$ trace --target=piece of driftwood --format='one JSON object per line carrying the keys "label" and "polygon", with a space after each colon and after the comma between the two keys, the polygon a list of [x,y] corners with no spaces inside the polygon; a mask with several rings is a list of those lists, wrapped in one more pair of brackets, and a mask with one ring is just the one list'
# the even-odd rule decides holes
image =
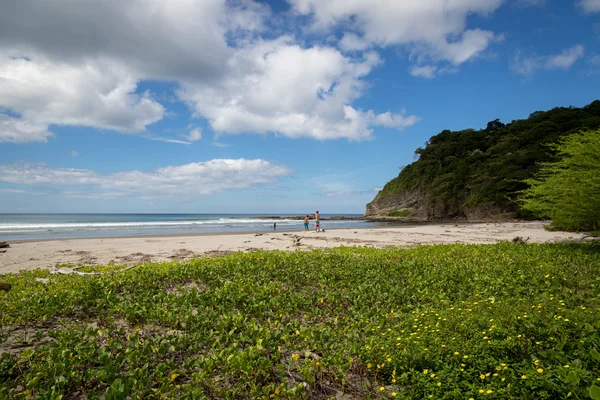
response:
{"label": "piece of driftwood", "polygon": [[12,285],[5,283],[0,283],[0,291],[5,291],[7,292],[11,290],[12,286]]}
{"label": "piece of driftwood", "polygon": [[52,267],[50,274],[64,274],[66,275],[73,274],[81,276],[96,276],[109,275],[126,271],[134,268],[142,264],[136,264],[124,268],[117,271],[112,271],[104,273],[96,272],[81,272],[76,270],[84,267],[81,266],[73,268],[56,267],[56,266]]}
{"label": "piece of driftwood", "polygon": [[593,240],[595,240],[600,239],[600,235],[586,235],[581,238],[581,241],[585,241],[584,240],[589,238]]}
{"label": "piece of driftwood", "polygon": [[8,243],[9,242],[4,241],[0,242],[0,248],[6,248],[10,247],[10,244]]}

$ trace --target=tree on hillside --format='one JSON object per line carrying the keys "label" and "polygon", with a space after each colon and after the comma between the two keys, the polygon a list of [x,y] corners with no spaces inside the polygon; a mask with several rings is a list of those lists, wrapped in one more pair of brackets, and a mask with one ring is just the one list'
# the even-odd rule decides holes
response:
{"label": "tree on hillside", "polygon": [[540,171],[536,177],[525,181],[530,187],[522,192],[520,200],[522,208],[541,218],[551,218],[553,228],[571,231],[600,231],[600,153],[600,130],[581,132],[568,136],[552,147],[556,150],[558,158],[556,162],[543,163]]}

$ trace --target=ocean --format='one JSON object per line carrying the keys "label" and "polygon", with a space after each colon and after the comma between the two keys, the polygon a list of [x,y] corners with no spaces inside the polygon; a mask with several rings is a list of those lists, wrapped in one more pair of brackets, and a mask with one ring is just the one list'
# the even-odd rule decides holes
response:
{"label": "ocean", "polygon": [[[212,233],[253,232],[273,231],[273,224],[277,223],[277,231],[294,231],[303,229],[303,221],[290,219],[275,219],[275,215],[257,214],[0,214],[0,240],[25,240],[104,237]],[[323,229],[373,227],[376,223],[357,220],[324,220],[320,223]],[[347,217],[360,217],[360,214],[335,214]],[[293,216],[302,214],[289,213],[291,214],[278,214],[282,216]],[[322,214],[321,218],[327,219],[333,215]],[[310,226],[314,229],[312,220]]]}

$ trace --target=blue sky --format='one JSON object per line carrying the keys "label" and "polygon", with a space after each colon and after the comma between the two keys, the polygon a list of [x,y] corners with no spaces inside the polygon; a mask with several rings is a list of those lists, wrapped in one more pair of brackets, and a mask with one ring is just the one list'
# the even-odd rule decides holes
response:
{"label": "blue sky", "polygon": [[426,0],[401,2],[396,0],[294,0],[264,1],[240,0],[144,0],[95,2],[58,0],[50,3],[24,0],[0,4],[0,212],[56,212],[307,213],[317,209],[324,213],[361,213],[380,188],[414,158],[414,150],[443,129],[481,128],[497,117],[504,122],[527,117],[531,112],[559,106],[583,106],[598,98],[600,78],[600,0]]}

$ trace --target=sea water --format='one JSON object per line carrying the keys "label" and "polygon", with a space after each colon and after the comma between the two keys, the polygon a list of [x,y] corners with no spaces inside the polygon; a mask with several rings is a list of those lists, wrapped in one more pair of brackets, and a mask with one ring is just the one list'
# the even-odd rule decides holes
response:
{"label": "sea water", "polygon": [[[0,240],[25,240],[71,238],[159,235],[191,234],[204,233],[264,232],[273,231],[273,224],[277,224],[277,231],[303,230],[303,220],[278,218],[274,215],[255,214],[0,214]],[[374,223],[357,220],[323,220],[320,225],[324,229],[349,228],[373,227]],[[359,214],[336,214],[346,217],[359,217]],[[289,213],[280,216],[294,216],[303,214]],[[322,214],[321,218],[327,219],[333,215]],[[314,230],[314,220],[309,226]]]}

